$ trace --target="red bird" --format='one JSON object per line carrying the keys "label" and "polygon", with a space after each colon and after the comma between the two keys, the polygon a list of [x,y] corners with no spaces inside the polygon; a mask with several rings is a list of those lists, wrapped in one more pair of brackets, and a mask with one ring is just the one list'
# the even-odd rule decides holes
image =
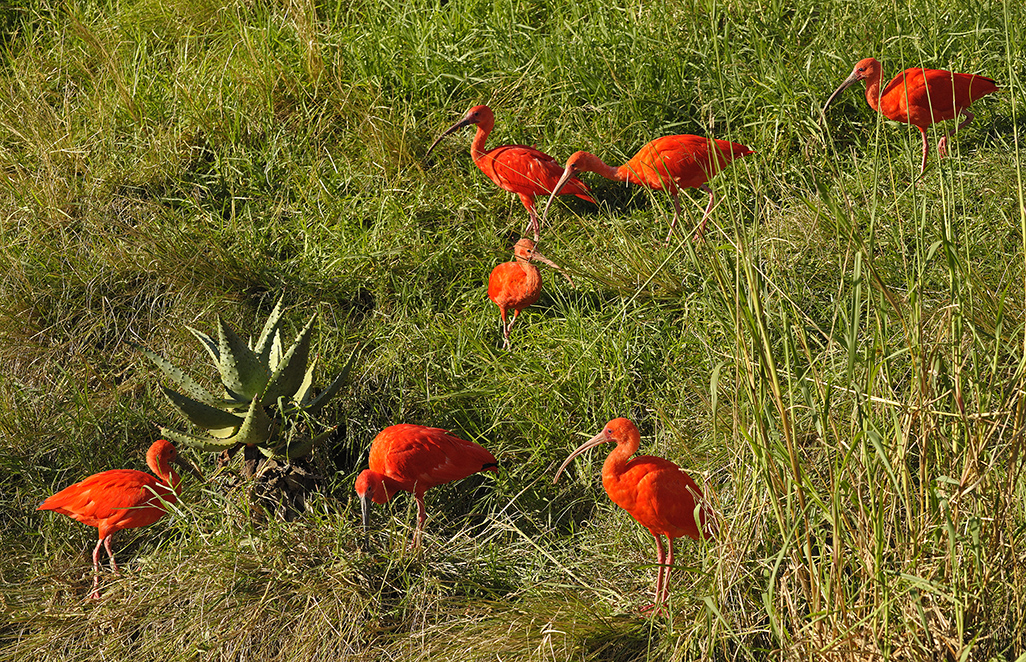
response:
{"label": "red bird", "polygon": [[363,471],[356,480],[355,489],[361,500],[363,526],[366,533],[369,526],[369,500],[379,504],[386,504],[399,489],[413,493],[418,505],[418,522],[413,539],[413,545],[419,548],[426,515],[424,495],[427,490],[438,485],[465,478],[477,472],[497,470],[497,462],[493,455],[478,444],[452,436],[447,430],[416,425],[402,424],[385,428],[373,440],[369,456],[369,469]]}
{"label": "red bird", "polygon": [[91,598],[98,598],[99,560],[101,545],[106,548],[114,572],[119,573],[111,547],[111,537],[117,530],[148,526],[163,517],[166,511],[165,503],[174,504],[180,491],[178,474],[170,467],[170,463],[176,463],[198,475],[198,471],[178,457],[175,447],[168,441],[161,439],[153,443],[147,453],[147,464],[159,478],[141,471],[122,469],[100,472],[72,485],[49,497],[38,506],[37,510],[51,510],[68,516],[87,525],[97,527],[99,540],[93,552],[94,576]]}
{"label": "red bird", "polygon": [[[607,457],[602,470],[603,486],[611,499],[651,532],[656,541],[658,572],[656,585],[655,606],[662,604],[668,596],[668,581],[674,555],[674,540],[684,535],[696,540],[702,537],[712,538],[716,528],[713,512],[703,498],[702,491],[689,475],[672,462],[662,458],[644,455],[627,460],[639,448],[640,434],[634,423],[625,418],[618,418],[607,423],[603,431],[576,449],[558,469],[554,483],[574,458],[597,445],[608,442],[616,442],[616,447]],[[669,555],[665,553],[661,535],[666,535],[669,541]],[[696,522],[696,510],[701,524]]]}
{"label": "red bird", "polygon": [[595,155],[585,151],[578,151],[571,156],[545,207],[543,222],[555,195],[560,193],[563,182],[583,171],[593,172],[612,181],[628,182],[656,191],[667,190],[674,206],[674,214],[666,241],[668,245],[680,213],[678,190],[682,188],[698,188],[710,194],[709,202],[695,236],[696,241],[700,239],[714,202],[714,195],[706,182],[736,158],[753,153],[747,146],[723,140],[717,140],[691,135],[672,135],[658,138],[646,144],[624,165],[617,167],[607,165]]}
{"label": "red bird", "polygon": [[[501,189],[518,195],[528,212],[535,242],[539,242],[540,228],[534,203],[536,195],[548,195],[559,178],[562,170],[554,158],[532,147],[521,145],[505,145],[485,151],[485,143],[494,126],[494,113],[488,106],[480,105],[470,109],[465,117],[448,129],[436,139],[429,149],[425,159],[443,138],[464,127],[476,123],[477,129],[471,145],[472,158],[481,171]],[[578,179],[571,179],[561,194],[566,195],[571,194],[594,204],[594,199],[588,195],[590,189]]]}
{"label": "red bird", "polygon": [[[489,277],[488,296],[499,308],[504,337],[504,348],[509,348],[509,334],[520,312],[535,303],[540,295],[542,282],[538,269],[532,264],[532,260],[538,260],[558,270],[573,285],[573,280],[554,263],[535,250],[535,243],[529,239],[523,238],[518,241],[514,249],[515,261],[501,263],[494,268]],[[513,310],[512,320],[507,324],[507,312],[509,308]]]}
{"label": "red bird", "polygon": [[866,98],[871,107],[889,119],[916,126],[922,133],[923,153],[920,176],[925,170],[929,148],[926,129],[932,124],[965,115],[965,119],[938,141],[938,152],[941,157],[946,156],[947,138],[971,122],[974,116],[967,108],[976,100],[999,89],[993,80],[982,76],[930,69],[910,68],[899,74],[881,91],[880,84],[882,73],[881,65],[875,58],[866,58],[856,64],[851,74],[830,97],[823,109],[824,113],[837,96],[845,89],[860,80],[866,80]]}

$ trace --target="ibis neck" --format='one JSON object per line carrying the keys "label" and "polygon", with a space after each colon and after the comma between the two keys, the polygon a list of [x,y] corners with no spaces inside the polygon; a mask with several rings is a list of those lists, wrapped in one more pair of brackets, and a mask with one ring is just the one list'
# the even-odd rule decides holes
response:
{"label": "ibis neck", "polygon": [[621,182],[628,182],[630,178],[630,169],[626,164],[618,167],[611,166],[599,161],[595,173],[609,180]]}
{"label": "ibis neck", "polygon": [[170,463],[165,460],[151,463],[150,468],[157,477],[166,485],[173,489],[176,493],[180,493],[180,484],[181,480],[179,475],[170,465]]}
{"label": "ibis neck", "polygon": [[532,289],[540,284],[541,281],[539,269],[528,261],[518,257],[517,262],[525,274],[525,285],[528,290]]}
{"label": "ibis neck", "polygon": [[608,165],[595,155],[587,152],[580,152],[577,162],[577,167],[578,173],[582,171],[592,172],[604,178],[614,181],[619,181],[624,182],[629,181],[629,167],[625,165],[618,167]]}
{"label": "ibis neck", "polygon": [[486,142],[491,129],[476,125],[476,132],[471,145],[471,154],[474,161],[476,162],[485,156],[486,152],[485,147]]}
{"label": "ibis neck", "polygon": [[876,79],[867,80],[866,91],[866,98],[868,103],[875,111],[879,112],[880,108],[880,77],[874,78]]}
{"label": "ibis neck", "polygon": [[603,466],[603,476],[618,476],[622,474],[626,471],[626,466],[630,458],[638,450],[638,442],[632,443],[629,439],[627,442],[618,444],[607,457]]}
{"label": "ibis neck", "polygon": [[169,467],[168,468],[166,473],[160,476],[164,483],[171,487],[177,495],[181,493],[181,480],[179,474]]}
{"label": "ibis neck", "polygon": [[386,503],[400,490],[404,490],[414,492],[414,485],[410,483],[402,482],[384,474],[378,474],[380,481],[384,488],[384,498],[381,502],[375,499],[376,502],[381,504]]}
{"label": "ibis neck", "polygon": [[603,465],[602,478],[603,487],[611,499],[619,506],[630,511],[635,507],[636,490],[629,480],[624,482],[628,468],[628,460],[637,448],[637,445],[631,447],[623,444],[619,444],[609,455]]}

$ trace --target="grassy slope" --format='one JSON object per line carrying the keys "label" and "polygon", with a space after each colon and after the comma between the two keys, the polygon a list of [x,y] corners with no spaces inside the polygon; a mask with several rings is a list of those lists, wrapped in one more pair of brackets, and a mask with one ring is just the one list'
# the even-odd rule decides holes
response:
{"label": "grassy slope", "polygon": [[[0,653],[12,659],[650,659],[822,659],[1013,658],[1026,652],[1023,559],[1024,223],[1020,135],[1026,16],[1019,3],[940,2],[925,13],[912,3],[649,3],[618,6],[517,1],[212,3],[200,0],[57,4],[40,0],[0,8],[4,48],[0,113],[0,513],[4,615]],[[174,420],[133,340],[200,370],[205,357],[183,325],[209,329],[217,312],[248,331],[281,291],[296,321],[321,310],[319,341],[327,376],[358,342],[365,346],[354,385],[329,413],[346,431],[317,457],[330,482],[299,523],[255,523],[239,493],[190,485],[177,517],[116,541],[127,574],[104,578],[105,600],[83,605],[92,530],[33,509],[42,497],[92,471],[140,464],[155,422]],[[525,218],[518,201],[490,185],[469,161],[467,133],[447,140],[429,165],[420,158],[433,137],[476,102],[497,109],[494,141],[534,144],[558,157],[589,148],[616,163],[658,134],[694,132],[742,142],[757,150],[713,181],[719,199],[707,245],[662,247],[670,201],[591,179],[603,205],[559,204],[546,231],[544,251],[574,274],[577,290],[547,271],[545,294],[514,331],[514,352],[500,352],[496,310],[484,299],[487,273],[508,254]],[[652,540],[601,493],[598,450],[556,488],[550,480],[554,463],[608,419],[624,414],[639,422],[644,450],[673,458],[710,488],[727,520],[723,539],[711,545],[681,541],[670,619],[636,616],[654,578]],[[444,426],[487,445],[508,464],[503,474],[434,490],[424,556],[406,551],[411,499],[375,511],[379,548],[361,555],[350,487],[375,431],[400,420]],[[878,119],[852,89],[821,128],[817,111],[857,58],[873,54],[894,74],[899,63],[985,73],[1009,89],[974,106],[977,118],[918,182],[919,132]],[[684,225],[697,224],[705,199],[691,191]]]}

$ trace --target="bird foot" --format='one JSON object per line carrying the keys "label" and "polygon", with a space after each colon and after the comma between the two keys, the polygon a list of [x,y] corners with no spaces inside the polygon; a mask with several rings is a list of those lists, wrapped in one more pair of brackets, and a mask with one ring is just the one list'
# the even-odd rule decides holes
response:
{"label": "bird foot", "polygon": [[700,244],[704,243],[704,232],[708,217],[708,212],[711,207],[711,202],[710,207],[706,209],[706,213],[697,228],[692,238],[692,242],[696,244]]}
{"label": "bird foot", "polygon": [[639,606],[638,611],[643,614],[658,617],[665,616],[664,605],[653,603]]}
{"label": "bird foot", "polygon": [[937,146],[938,153],[940,158],[944,158],[948,155],[947,144],[947,137],[945,136],[940,139]]}
{"label": "bird foot", "polygon": [[528,225],[524,228],[523,234],[525,235],[530,231],[533,235],[534,244],[540,243],[540,224],[536,216],[531,215]]}

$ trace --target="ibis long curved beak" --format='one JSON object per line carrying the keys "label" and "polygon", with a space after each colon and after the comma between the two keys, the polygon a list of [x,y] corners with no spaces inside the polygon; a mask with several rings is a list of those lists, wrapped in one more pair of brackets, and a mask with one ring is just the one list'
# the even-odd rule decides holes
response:
{"label": "ibis long curved beak", "polygon": [[596,435],[573,451],[559,468],[556,473],[553,483],[557,483],[561,474],[572,461],[578,456],[590,449],[603,443],[610,441],[606,436],[604,431]]}
{"label": "ibis long curved beak", "polygon": [[473,124],[473,122],[469,117],[465,117],[444,132],[433,142],[424,158],[426,160],[430,155],[433,150],[442,139],[460,129]]}
{"label": "ibis long curved beak", "polygon": [[558,180],[549,197],[544,208],[541,220],[540,225],[544,226],[546,221],[549,208],[553,200],[569,180],[577,174],[577,169],[569,165],[564,170],[559,180]]}
{"label": "ibis long curved beak", "polygon": [[560,267],[555,263],[543,255],[535,249],[531,254],[531,260],[537,260],[555,269],[566,278],[572,287],[576,287],[570,276]]}
{"label": "ibis long curved beak", "polygon": [[172,462],[178,465],[202,482],[206,482],[206,480],[200,471],[198,467],[189,460],[179,454]]}
{"label": "ibis long curved beak", "polygon": [[826,110],[840,93],[849,87],[860,79],[856,71],[853,71],[851,75],[837,88],[829,98],[823,108],[822,114],[825,114]]}
{"label": "ibis long curved beak", "polygon": [[362,527],[363,525],[365,547],[369,549],[369,539],[370,499],[369,493],[360,495]]}

